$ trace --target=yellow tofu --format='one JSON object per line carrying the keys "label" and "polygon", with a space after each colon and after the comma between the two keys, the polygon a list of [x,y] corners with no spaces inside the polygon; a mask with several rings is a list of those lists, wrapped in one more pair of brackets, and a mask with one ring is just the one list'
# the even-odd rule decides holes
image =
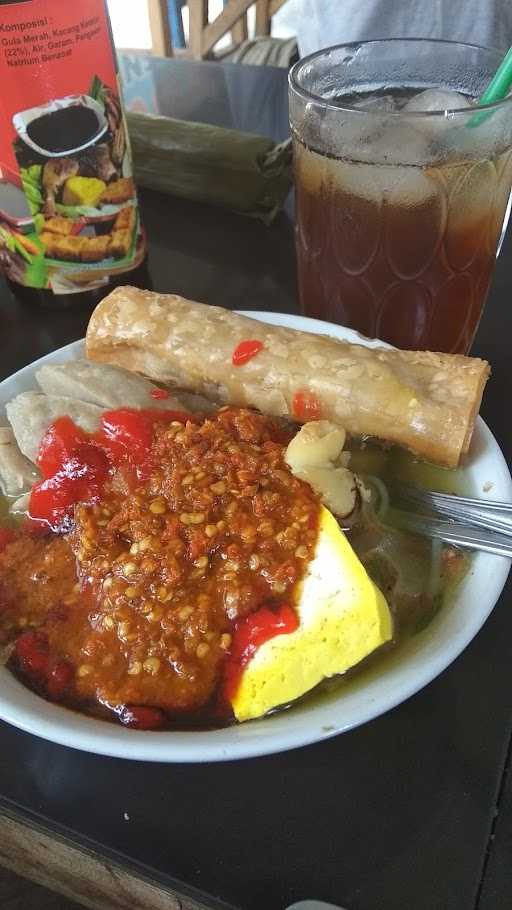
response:
{"label": "yellow tofu", "polygon": [[322,508],[318,539],[314,556],[308,567],[300,588],[297,607],[300,623],[295,632],[276,636],[260,646],[245,668],[231,705],[238,722],[263,716],[273,709],[292,702],[311,690],[324,679],[345,673],[393,637],[393,618],[384,596],[371,580],[335,519],[327,509]]}
{"label": "yellow tofu", "polygon": [[99,201],[106,188],[105,182],[97,178],[91,178],[75,176],[68,178],[64,186],[63,195],[63,201],[64,205],[73,206],[86,206],[97,207]]}

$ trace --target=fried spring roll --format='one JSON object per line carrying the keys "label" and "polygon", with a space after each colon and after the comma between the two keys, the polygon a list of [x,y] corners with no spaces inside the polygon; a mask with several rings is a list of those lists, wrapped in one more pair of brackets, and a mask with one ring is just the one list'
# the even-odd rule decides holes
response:
{"label": "fried spring roll", "polygon": [[88,358],[137,371],[156,381],[177,385],[228,404],[254,407],[269,415],[288,417],[301,422],[322,418],[336,422],[353,435],[367,435],[406,447],[423,458],[448,467],[456,467],[468,449],[490,366],[483,360],[457,355],[367,348],[320,335],[265,324],[223,309],[188,301],[176,295],[164,295],[122,286],[115,290],[98,305],[89,322],[86,341]]}

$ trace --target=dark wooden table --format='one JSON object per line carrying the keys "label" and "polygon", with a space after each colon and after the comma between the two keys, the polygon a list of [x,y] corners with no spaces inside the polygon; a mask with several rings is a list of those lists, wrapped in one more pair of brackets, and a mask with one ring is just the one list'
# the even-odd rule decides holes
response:
{"label": "dark wooden table", "polygon": [[[0,724],[0,861],[13,862],[9,844],[15,842],[18,866],[43,881],[56,839],[78,846],[89,863],[100,862],[120,881],[123,869],[161,888],[179,896],[179,902],[145,902],[129,892],[115,904],[90,895],[92,872],[81,896],[89,907],[229,907],[241,910],[283,910],[291,901],[313,896],[357,910],[511,910],[512,782],[507,778],[512,728],[512,601],[510,583],[485,627],[461,657],[426,689],[383,717],[331,741],[281,755],[229,764],[188,766],[152,765],[105,758],[65,749]],[[150,271],[155,288],[234,308],[297,311],[292,221],[284,212],[269,229],[249,219],[146,192],[141,197],[151,244]],[[161,112],[264,132],[280,140],[286,133],[286,75],[284,71],[237,66],[161,61],[143,66]],[[474,351],[493,363],[493,374],[482,412],[508,455],[511,441],[509,396],[512,326],[511,239],[505,242]],[[16,304],[3,286],[0,290],[0,373],[5,376],[37,357],[83,335],[89,313],[37,311]],[[65,868],[66,859],[55,884],[73,894]]]}

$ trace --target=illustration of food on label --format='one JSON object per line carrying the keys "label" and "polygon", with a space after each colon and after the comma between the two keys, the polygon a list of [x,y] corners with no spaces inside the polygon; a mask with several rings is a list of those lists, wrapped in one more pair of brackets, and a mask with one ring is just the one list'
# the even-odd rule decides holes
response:
{"label": "illustration of food on label", "polygon": [[139,218],[130,151],[108,23],[102,1],[87,0],[80,5],[96,15],[85,17],[70,10],[60,16],[58,28],[46,17],[28,20],[22,18],[22,4],[0,24],[0,80],[17,88],[2,100],[6,116],[0,125],[0,265],[11,280],[30,287],[50,289],[61,294],[100,286],[112,276],[136,267],[144,258],[145,242]]}

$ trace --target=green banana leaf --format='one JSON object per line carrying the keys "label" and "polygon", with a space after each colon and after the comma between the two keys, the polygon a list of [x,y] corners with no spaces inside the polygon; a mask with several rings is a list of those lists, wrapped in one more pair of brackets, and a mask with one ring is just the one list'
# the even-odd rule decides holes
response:
{"label": "green banana leaf", "polygon": [[127,118],[133,154],[135,177],[139,185],[193,201],[204,202],[257,218],[269,225],[284,203],[292,184],[292,156],[290,139],[277,145],[271,139],[234,130],[147,114],[129,112]]}

